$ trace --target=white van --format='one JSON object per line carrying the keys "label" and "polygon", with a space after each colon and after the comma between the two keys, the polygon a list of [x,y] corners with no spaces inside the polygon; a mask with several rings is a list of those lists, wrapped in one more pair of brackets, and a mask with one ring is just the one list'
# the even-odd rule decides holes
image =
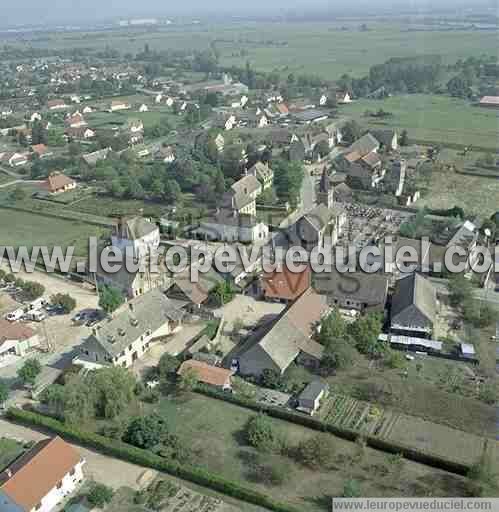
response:
{"label": "white van", "polygon": [[18,309],[6,315],[6,317],[5,317],[8,321],[13,322],[20,320],[23,316],[24,314],[24,310],[21,308]]}
{"label": "white van", "polygon": [[47,299],[42,297],[32,301],[29,305],[29,310],[37,310],[43,308],[47,303]]}
{"label": "white van", "polygon": [[26,313],[25,318],[27,320],[36,322],[40,322],[46,319],[47,315],[42,311],[38,310],[33,310]]}

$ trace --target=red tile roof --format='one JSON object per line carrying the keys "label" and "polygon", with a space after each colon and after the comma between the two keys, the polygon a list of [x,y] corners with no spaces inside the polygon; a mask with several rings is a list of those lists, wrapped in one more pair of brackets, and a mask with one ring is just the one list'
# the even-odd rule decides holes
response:
{"label": "red tile roof", "polygon": [[19,323],[12,323],[6,320],[0,320],[0,345],[7,340],[24,340],[29,339],[35,335],[35,331],[26,325]]}
{"label": "red tile roof", "polygon": [[303,272],[297,273],[293,273],[284,265],[281,272],[276,271],[264,274],[262,280],[264,294],[266,298],[287,300],[292,301],[299,297],[310,287],[311,281],[311,274],[309,266]]}
{"label": "red tile roof", "polygon": [[[42,498],[61,481],[63,477],[71,471],[81,460],[81,456],[74,448],[58,437],[41,441],[28,452],[15,461],[11,466],[0,475],[1,491],[23,509],[28,512],[39,504]],[[11,475],[7,474],[10,469]]]}
{"label": "red tile roof", "polygon": [[191,360],[184,361],[178,370],[177,374],[180,375],[189,370],[193,370],[196,374],[199,381],[208,384],[221,387],[229,383],[232,372],[229,370],[213,366],[203,362],[191,359]]}
{"label": "red tile roof", "polygon": [[47,187],[50,192],[54,192],[74,183],[76,183],[72,179],[65,175],[60,173],[55,173],[48,176],[46,183]]}

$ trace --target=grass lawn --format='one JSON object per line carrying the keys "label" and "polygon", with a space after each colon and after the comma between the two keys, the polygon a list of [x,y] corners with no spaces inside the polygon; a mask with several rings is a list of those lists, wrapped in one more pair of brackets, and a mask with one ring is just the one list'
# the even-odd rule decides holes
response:
{"label": "grass lawn", "polygon": [[24,449],[23,445],[13,440],[4,438],[0,438],[0,472],[4,470],[8,466],[24,452]]}
{"label": "grass lawn", "polygon": [[479,215],[483,217],[490,217],[497,209],[499,202],[499,180],[485,177],[467,175],[458,173],[453,170],[444,170],[433,170],[427,190],[427,192],[420,200],[415,203],[415,207],[422,207],[426,206],[434,209],[444,209],[451,208],[456,205],[461,207],[469,214]]}
{"label": "grass lawn", "polygon": [[[334,463],[330,470],[312,471],[282,456],[281,461],[289,465],[289,477],[281,487],[269,487],[248,481],[247,465],[256,452],[244,444],[241,435],[243,428],[253,412],[237,406],[198,395],[190,395],[180,400],[162,400],[158,409],[170,426],[196,453],[196,462],[230,479],[239,480],[279,499],[309,510],[326,510],[327,504],[326,496],[341,495],[345,480],[351,477],[360,481],[363,494],[371,496],[421,495],[432,485],[436,485],[444,495],[454,492],[457,496],[462,490],[449,488],[446,474],[409,461],[404,462],[402,478],[386,478],[379,469],[386,463],[386,454],[368,449],[363,461],[355,461],[356,444],[333,437],[336,450]],[[316,434],[310,430],[287,422],[271,419],[275,429],[291,446]],[[460,479],[452,477],[453,485],[460,486]]]}
{"label": "grass lawn", "polygon": [[2,245],[18,247],[46,246],[50,247],[59,246],[66,247],[75,246],[74,256],[87,256],[88,248],[88,240],[90,236],[100,237],[103,233],[107,232],[106,228],[69,220],[46,217],[36,213],[28,213],[0,208],[0,237]]}
{"label": "grass lawn", "polygon": [[[342,106],[340,110],[341,115],[350,116],[357,119],[361,124],[373,128],[388,128],[407,129],[410,139],[425,141],[430,144],[441,144],[452,143],[465,145],[478,146],[494,149],[499,147],[497,133],[499,120],[497,111],[480,108],[464,100],[446,96],[419,94],[396,95],[383,100],[358,99],[351,104]],[[375,112],[380,109],[391,112],[392,116],[381,119],[364,116],[364,111],[369,110]]]}
{"label": "grass lawn", "polygon": [[[128,119],[141,119],[145,128],[148,128],[159,124],[161,119],[166,117],[172,126],[174,128],[179,118],[173,114],[171,110],[163,109],[159,110],[149,105],[150,111],[148,112],[138,112],[133,110],[129,110],[111,113],[107,112],[97,112],[85,115],[85,117],[90,126],[97,128],[102,128],[108,126],[120,126],[125,125]],[[150,100],[145,102],[146,104],[150,104]]]}

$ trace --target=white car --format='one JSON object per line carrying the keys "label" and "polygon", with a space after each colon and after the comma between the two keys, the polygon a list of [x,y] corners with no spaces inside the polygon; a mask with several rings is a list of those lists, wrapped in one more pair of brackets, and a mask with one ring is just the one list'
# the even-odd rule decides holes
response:
{"label": "white car", "polygon": [[414,361],[415,359],[415,357],[411,355],[408,354],[404,357],[409,361]]}

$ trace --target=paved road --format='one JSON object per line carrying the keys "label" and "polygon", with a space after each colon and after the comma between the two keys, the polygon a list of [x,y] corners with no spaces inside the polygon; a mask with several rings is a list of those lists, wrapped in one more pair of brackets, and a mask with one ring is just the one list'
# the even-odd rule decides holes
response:
{"label": "paved road", "polygon": [[43,180],[28,180],[20,179],[16,179],[12,181],[10,181],[0,185],[0,188],[4,188],[12,186],[16,184],[23,183],[23,184],[30,183],[35,184],[39,183],[43,183]]}

